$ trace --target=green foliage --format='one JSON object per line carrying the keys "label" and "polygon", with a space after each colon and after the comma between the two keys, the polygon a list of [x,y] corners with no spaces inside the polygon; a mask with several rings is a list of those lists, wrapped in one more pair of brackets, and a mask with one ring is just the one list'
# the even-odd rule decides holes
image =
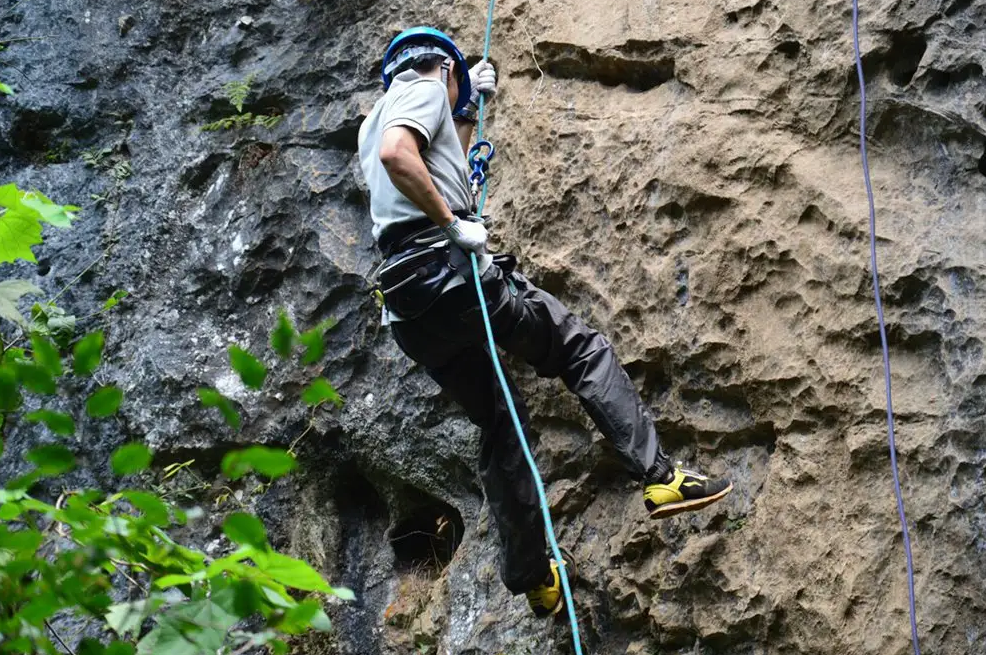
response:
{"label": "green foliage", "polygon": [[88,150],[82,153],[81,158],[85,165],[103,172],[111,180],[111,185],[100,194],[90,194],[90,199],[94,200],[96,205],[105,204],[110,204],[117,207],[124,191],[124,182],[132,176],[133,172],[132,166],[126,156],[126,152],[122,147],[122,141],[114,146]]}
{"label": "green foliage", "polygon": [[4,83],[0,82],[0,93],[8,95],[15,95],[13,89],[8,85]]}
{"label": "green foliage", "polygon": [[17,323],[23,327],[27,325],[27,322],[17,309],[17,302],[22,296],[42,293],[41,289],[24,280],[15,279],[0,282],[0,317],[7,320]]}
{"label": "green foliage", "polygon": [[293,456],[284,451],[263,446],[253,446],[244,450],[227,453],[222,460],[221,467],[223,474],[233,480],[237,480],[249,472],[254,471],[271,478],[278,478],[288,473],[296,467],[296,461]]}
{"label": "green foliage", "polygon": [[152,453],[144,444],[138,443],[131,443],[120,447],[114,451],[111,457],[111,466],[114,473],[120,476],[131,475],[139,472],[149,467],[152,459]]}
{"label": "green foliage", "polygon": [[307,387],[302,396],[302,400],[309,405],[317,406],[327,401],[330,401],[338,406],[342,406],[342,399],[336,390],[328,381],[323,378],[317,378]]}
{"label": "green foliage", "polygon": [[113,385],[99,388],[88,397],[86,401],[86,410],[88,415],[95,418],[104,418],[114,415],[117,411],[123,399],[123,391]]}
{"label": "green foliage", "polygon": [[24,417],[25,420],[33,423],[42,422],[55,434],[63,436],[68,436],[74,434],[75,430],[75,426],[74,419],[70,415],[60,412],[43,409],[28,413]]}
{"label": "green foliage", "polygon": [[214,389],[206,388],[199,388],[197,392],[203,406],[211,408],[218,408],[227,424],[235,430],[239,429],[241,423],[241,419],[239,414],[233,406],[232,402],[220,393]]}
{"label": "green foliage", "polygon": [[[0,488],[0,635],[0,655],[56,653],[46,622],[65,610],[104,623],[118,638],[107,645],[90,639],[77,646],[76,653],[155,655],[210,655],[267,646],[273,652],[288,652],[281,636],[313,630],[328,630],[331,626],[319,600],[306,594],[320,593],[351,601],[352,591],[332,587],[315,568],[302,561],[271,550],[265,526],[257,517],[242,511],[228,515],[222,530],[239,549],[223,558],[211,559],[203,553],[176,543],[167,531],[203,512],[183,511],[155,492],[130,489],[108,496],[96,490],[67,490],[64,503],[52,505],[30,495],[30,488],[39,478],[60,476],[74,469],[77,459],[68,446],[53,442],[32,449],[24,457],[35,468],[26,476]],[[58,378],[72,373],[81,382],[99,366],[103,336],[88,335],[76,344],[72,370],[64,369],[57,345],[47,337],[34,334],[29,349],[8,348],[0,353],[0,395],[52,392]],[[286,451],[255,445],[244,450],[226,453],[221,470],[234,480],[252,472],[275,480],[296,468],[296,461]],[[154,455],[143,443],[133,442],[114,450],[109,462],[115,475],[136,475],[150,466]],[[87,412],[96,419],[115,413],[123,399],[122,390],[110,385],[99,388],[87,400]],[[22,415],[26,422],[42,423],[61,437],[75,433],[75,421],[72,415],[42,408]],[[111,601],[112,575],[123,572],[143,594],[141,598],[120,603]],[[250,617],[261,620],[254,632],[234,629]],[[192,462],[166,466],[165,477],[175,476]],[[1,410],[7,422],[20,405],[6,402]],[[174,586],[182,591],[175,596],[163,593]]]}
{"label": "green foliage", "polygon": [[270,342],[271,346],[274,351],[280,358],[285,359],[289,357],[296,341],[297,335],[291,321],[283,310],[279,312],[275,328],[271,331]]}
{"label": "green foliage", "polygon": [[236,108],[238,112],[242,112],[243,104],[249,94],[250,88],[257,73],[251,73],[243,81],[232,81],[227,83],[222,86],[222,91],[232,105]]}
{"label": "green foliage", "polygon": [[75,468],[75,458],[71,451],[65,446],[55,444],[37,447],[28,452],[26,456],[26,460],[36,465],[39,473],[45,476],[56,476]]}
{"label": "green foliage", "polygon": [[75,333],[76,325],[76,317],[66,313],[64,309],[50,302],[34,303],[31,309],[29,331],[33,334],[52,337],[59,345],[63,346],[67,345]]}
{"label": "green foliage", "polygon": [[[226,655],[261,647],[282,655],[289,651],[283,636],[332,628],[318,594],[353,600],[352,591],[333,587],[309,564],[272,550],[266,529],[258,517],[242,511],[228,515],[222,529],[238,549],[217,560],[173,540],[168,531],[205,515],[200,507],[179,508],[160,491],[127,489],[111,495],[93,489],[74,489],[57,480],[64,492],[54,506],[30,494],[37,481],[70,473],[77,463],[71,446],[57,441],[36,446],[24,455],[32,470],[0,487],[0,655],[57,653],[51,619],[67,614],[104,625],[117,639],[83,639],[73,650],[78,655]],[[39,406],[40,396],[54,396],[65,378],[73,381],[60,395],[89,384],[103,360],[105,338],[101,330],[83,336],[73,344],[76,319],[51,303],[35,303],[28,318],[18,313],[18,300],[41,291],[23,280],[0,281],[0,317],[20,329],[23,347],[0,340],[0,453],[4,428],[18,421],[44,425],[57,437],[70,437],[77,431],[74,415]],[[292,454],[278,449],[256,446],[225,454],[221,471],[234,481],[252,472],[275,480],[298,466]],[[118,447],[110,457],[110,468],[119,476],[137,475],[152,466],[153,452],[139,440]],[[125,398],[121,388],[108,384],[96,387],[86,400],[87,422],[100,421],[116,414]],[[11,228],[6,219],[34,211],[33,222],[67,223],[66,217],[39,193],[0,215],[0,231]],[[245,349],[230,348],[231,364],[249,388],[262,388],[268,369]],[[212,388],[197,391],[204,406],[216,407],[235,429],[241,419],[229,400]],[[295,338],[294,327],[281,321],[271,345],[284,359],[292,353]],[[320,378],[306,392],[311,405],[339,398],[327,381]],[[116,575],[130,580],[130,600],[114,603],[111,596]],[[191,473],[191,460],[164,466],[164,482]],[[92,316],[113,308],[127,293],[119,290]],[[307,352],[319,349],[325,327],[318,327],[318,346],[299,338]],[[11,184],[0,188],[0,196],[9,202]],[[201,490],[210,486],[194,475]],[[184,489],[178,497],[194,500]],[[70,353],[72,366],[63,363]]]}
{"label": "green foliage", "polygon": [[283,117],[279,115],[257,115],[247,112],[248,113],[238,114],[230,117],[226,117],[202,126],[200,131],[215,131],[233,129],[241,129],[252,126],[262,126],[270,129],[274,127],[281,121]]}
{"label": "green foliage", "polygon": [[255,74],[250,74],[245,80],[229,82],[223,85],[222,92],[237,111],[236,115],[220,119],[202,126],[200,131],[214,131],[232,129],[240,129],[252,126],[262,126],[270,129],[276,126],[281,120],[282,116],[265,114],[255,115],[250,112],[243,113],[243,105],[249,95],[251,87]]}
{"label": "green foliage", "polygon": [[128,296],[129,292],[125,290],[116,290],[105,302],[102,309],[105,311],[112,309],[122,300]]}
{"label": "green foliage", "polygon": [[104,343],[104,336],[101,330],[86,335],[73,346],[73,370],[76,375],[90,375],[99,365],[101,360]]}
{"label": "green foliage", "polygon": [[263,363],[257,359],[247,351],[235,345],[229,347],[228,352],[232,368],[236,371],[244,384],[248,387],[254,389],[259,389],[262,387],[267,374],[267,370]]}
{"label": "green foliage", "polygon": [[319,361],[323,356],[325,351],[324,340],[324,334],[336,325],[335,319],[328,319],[311,329],[304,332],[299,336],[299,340],[304,348],[304,350],[301,360],[302,365],[310,365]]}
{"label": "green foliage", "polygon": [[252,515],[241,512],[237,512],[230,515],[223,524],[223,532],[232,542],[246,546],[252,546],[262,550],[267,547],[267,535],[265,527],[261,521]]}
{"label": "green foliage", "polygon": [[46,222],[58,227],[69,227],[78,208],[70,205],[56,205],[38,191],[26,192],[19,190],[13,182],[0,187],[0,208],[5,209],[0,216],[0,263],[11,262],[21,259],[32,262],[36,260],[31,248],[41,243],[42,222]]}

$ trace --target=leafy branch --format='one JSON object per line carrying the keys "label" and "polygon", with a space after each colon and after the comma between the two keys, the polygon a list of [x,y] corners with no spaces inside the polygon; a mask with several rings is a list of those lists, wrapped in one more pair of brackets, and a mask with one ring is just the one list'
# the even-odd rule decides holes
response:
{"label": "leafy branch", "polygon": [[237,115],[222,118],[202,126],[200,131],[215,131],[231,129],[240,129],[252,126],[262,126],[272,130],[282,119],[281,115],[263,114],[255,115],[250,112],[243,113],[243,106],[250,92],[251,86],[256,74],[252,72],[245,80],[227,82],[222,87],[222,92],[237,111]]}

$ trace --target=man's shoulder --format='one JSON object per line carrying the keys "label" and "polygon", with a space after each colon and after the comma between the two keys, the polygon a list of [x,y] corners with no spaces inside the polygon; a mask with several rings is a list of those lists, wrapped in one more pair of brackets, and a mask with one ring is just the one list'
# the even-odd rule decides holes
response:
{"label": "man's shoulder", "polygon": [[432,95],[444,97],[446,93],[446,89],[440,80],[435,78],[419,76],[415,73],[416,77],[410,77],[403,79],[396,78],[384,98],[394,100],[411,95]]}

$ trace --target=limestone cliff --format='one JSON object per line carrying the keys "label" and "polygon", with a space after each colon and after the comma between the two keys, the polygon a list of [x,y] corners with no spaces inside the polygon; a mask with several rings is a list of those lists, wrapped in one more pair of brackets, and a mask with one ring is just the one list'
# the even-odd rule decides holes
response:
{"label": "limestone cliff", "polygon": [[[891,486],[878,336],[869,279],[865,197],[858,151],[858,93],[852,56],[849,1],[500,0],[491,53],[502,78],[488,132],[497,145],[490,204],[498,248],[520,255],[524,272],[609,336],[655,413],[665,446],[677,458],[732,477],[737,490],[714,510],[654,524],[597,433],[562,387],[511,362],[531,407],[561,540],[581,561],[575,599],[590,653],[904,654],[910,651],[903,553]],[[90,267],[60,301],[81,316],[118,287],[133,293],[108,324],[108,378],[127,390],[129,401],[115,427],[87,426],[74,446],[94,464],[75,474],[74,483],[117,484],[101,462],[123,440],[141,436],[158,451],[158,464],[195,458],[200,476],[215,478],[219,456],[233,443],[290,444],[307,426],[302,408],[249,394],[228,377],[224,347],[229,339],[260,348],[280,306],[303,326],[334,316],[328,376],[347,397],[343,410],[320,415],[299,446],[304,470],[261,495],[239,490],[256,505],[280,547],[307,557],[359,598],[333,610],[336,635],[297,643],[297,653],[508,655],[569,651],[566,627],[535,620],[498,583],[495,540],[475,473],[476,432],[392,342],[366,289],[376,256],[355,159],[356,130],[380,90],[376,71],[387,40],[403,26],[428,22],[449,29],[469,52],[480,52],[486,2],[248,0],[27,0],[0,11],[0,41],[32,34],[0,53],[0,72],[20,93],[0,101],[0,181],[13,180],[86,208],[76,229],[49,235],[38,268],[17,270],[53,293]],[[986,205],[985,0],[863,1],[862,42],[871,102],[870,138],[904,492],[914,541],[920,631],[926,653],[986,654],[986,408]],[[202,133],[201,125],[234,114],[220,87],[256,74],[243,111],[284,116],[278,126]],[[216,384],[241,404],[249,428],[235,436],[195,403],[194,388]],[[0,476],[14,475],[35,433],[9,433]],[[82,152],[106,149],[133,172],[123,180],[82,162]],[[188,537],[225,548],[208,527]],[[299,383],[294,369],[274,369],[281,383]]]}

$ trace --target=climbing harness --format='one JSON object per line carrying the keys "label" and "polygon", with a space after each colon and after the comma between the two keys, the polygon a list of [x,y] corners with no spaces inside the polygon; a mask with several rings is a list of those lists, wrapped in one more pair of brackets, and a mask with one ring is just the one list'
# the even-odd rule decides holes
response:
{"label": "climbing harness", "polygon": [[[555,536],[544,484],[529,446],[508,385],[499,360],[485,297],[481,283],[476,252],[469,252],[474,281],[486,331],[489,352],[518,438],[528,465],[533,475],[548,538],[552,553],[557,564],[572,634],[575,655],[582,655],[581,639],[564,558]],[[474,196],[481,188],[481,194],[477,203],[477,214],[481,216],[487,195],[486,176],[494,151],[493,144],[483,140],[485,97],[480,93],[478,105],[477,142],[470,151],[469,158],[474,170],[472,177]],[[483,60],[488,62],[490,49],[495,0],[489,0]],[[483,147],[488,147],[488,155],[481,154]]]}
{"label": "climbing harness", "polygon": [[868,202],[872,279],[881,340],[887,408],[888,438],[893,480],[899,518],[902,529],[906,561],[909,601],[909,608],[912,642],[915,655],[920,655],[916,618],[915,599],[915,588],[912,553],[897,464],[894,418],[892,403],[891,378],[888,344],[878,276],[876,244],[876,219],[875,204],[868,160],[866,132],[866,88],[859,39],[859,0],[853,0],[852,22],[854,51],[860,91],[860,149]]}

